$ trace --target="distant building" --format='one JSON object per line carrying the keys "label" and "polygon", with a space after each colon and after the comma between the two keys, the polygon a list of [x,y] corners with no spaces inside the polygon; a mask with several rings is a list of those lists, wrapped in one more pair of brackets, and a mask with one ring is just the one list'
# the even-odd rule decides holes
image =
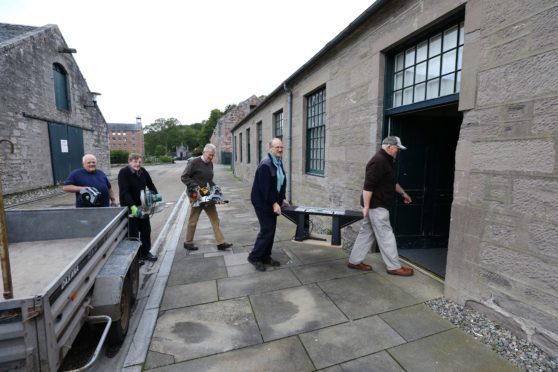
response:
{"label": "distant building", "polygon": [[112,123],[108,123],[108,137],[110,150],[124,150],[130,153],[136,153],[144,155],[144,136],[141,121],[141,117],[137,116],[135,124]]}
{"label": "distant building", "polygon": [[261,103],[260,99],[253,94],[250,98],[240,103],[234,108],[225,113],[218,121],[214,130],[211,141],[217,148],[213,162],[223,164],[231,164],[233,148],[231,129],[243,119],[256,107]]}
{"label": "distant building", "polygon": [[183,160],[188,158],[190,153],[188,147],[183,145],[179,145],[181,146],[176,146],[175,151],[173,155],[174,156],[180,160]]}
{"label": "distant building", "polygon": [[6,139],[14,143],[14,154],[10,153],[4,142],[0,147],[1,174],[4,194],[11,194],[63,183],[72,169],[82,167],[82,158],[85,153],[93,153],[97,158],[99,167],[108,173],[110,169],[106,122],[96,102],[96,94],[90,90],[72,54],[77,50],[68,47],[57,25],[38,27],[0,23],[0,139]]}

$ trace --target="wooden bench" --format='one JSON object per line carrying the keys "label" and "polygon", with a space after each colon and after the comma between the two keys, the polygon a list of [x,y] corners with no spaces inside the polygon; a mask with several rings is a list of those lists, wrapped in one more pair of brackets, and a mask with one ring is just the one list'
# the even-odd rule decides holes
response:
{"label": "wooden bench", "polygon": [[332,217],[332,234],[331,245],[341,245],[341,228],[345,227],[361,219],[362,219],[362,211],[328,208],[322,208],[302,206],[290,206],[282,208],[282,215],[297,225],[294,239],[297,241],[302,241],[306,239],[312,239],[309,229],[309,215],[330,216]]}

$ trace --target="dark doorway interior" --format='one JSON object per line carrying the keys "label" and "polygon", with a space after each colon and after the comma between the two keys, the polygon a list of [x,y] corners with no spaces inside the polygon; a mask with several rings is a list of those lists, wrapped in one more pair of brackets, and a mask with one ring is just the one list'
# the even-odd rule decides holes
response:
{"label": "dark doorway interior", "polygon": [[462,115],[457,109],[457,104],[453,104],[389,117],[390,119],[390,134],[399,136],[408,150],[401,152],[397,164],[398,183],[412,196],[413,204],[405,205],[401,199],[397,198],[391,217],[398,244],[400,255],[440,276],[445,277],[451,206],[453,198],[453,185],[455,166],[455,155]]}

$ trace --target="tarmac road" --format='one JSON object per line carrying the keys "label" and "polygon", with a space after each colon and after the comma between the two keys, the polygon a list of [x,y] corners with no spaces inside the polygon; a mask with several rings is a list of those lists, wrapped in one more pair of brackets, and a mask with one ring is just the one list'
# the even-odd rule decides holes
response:
{"label": "tarmac road", "polygon": [[[179,178],[185,165],[186,161],[178,161],[174,164],[150,165],[145,166],[159,192],[163,198],[163,202],[159,203],[159,211],[151,218],[152,234],[152,253],[157,254],[157,249],[161,247],[161,243],[166,239],[165,235],[169,231],[168,227],[173,221],[169,219],[172,215],[174,208],[184,208],[185,206],[176,204],[180,202],[184,187]],[[77,368],[84,365],[93,352],[99,337],[99,332],[95,329],[88,329],[84,328],[77,346],[75,345],[76,352],[68,354],[63,366],[63,370]],[[145,264],[140,271],[140,291],[130,321],[130,334],[134,334],[134,328],[138,324],[142,309],[146,302],[141,299],[151,290],[150,282],[155,264]],[[120,349],[107,350],[105,346],[99,358],[91,370],[102,371],[117,370],[121,364],[124,352],[120,352],[128,349],[130,340],[128,336]],[[19,205],[13,208],[17,209],[69,208],[75,206],[75,196],[71,193],[65,193],[32,202]],[[118,187],[117,176],[120,168],[112,168],[109,178],[114,191],[118,196]]]}

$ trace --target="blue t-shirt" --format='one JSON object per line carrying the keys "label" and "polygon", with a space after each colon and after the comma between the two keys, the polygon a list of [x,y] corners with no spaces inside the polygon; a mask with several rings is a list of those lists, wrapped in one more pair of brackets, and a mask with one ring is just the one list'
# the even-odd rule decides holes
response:
{"label": "blue t-shirt", "polygon": [[84,168],[80,168],[73,171],[69,174],[68,178],[64,181],[64,185],[86,186],[91,187],[95,187],[101,194],[99,199],[100,203],[97,205],[82,204],[80,200],[80,193],[76,193],[76,208],[85,207],[110,207],[110,202],[109,189],[112,187],[104,172],[98,169],[91,173],[87,172]]}

